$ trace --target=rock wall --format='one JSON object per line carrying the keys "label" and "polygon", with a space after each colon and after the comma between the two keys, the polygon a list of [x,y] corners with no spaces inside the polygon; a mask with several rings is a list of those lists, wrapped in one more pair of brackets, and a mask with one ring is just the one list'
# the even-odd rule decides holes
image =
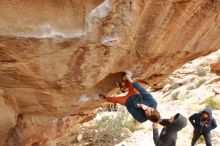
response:
{"label": "rock wall", "polygon": [[219,61],[218,61],[215,63],[211,65],[211,69],[214,73],[215,71],[217,75],[220,75],[220,58]]}
{"label": "rock wall", "polygon": [[86,0],[78,1],[62,1],[46,0],[42,1],[28,0],[19,0],[11,1],[3,0],[0,5],[0,18],[0,88],[3,94],[0,101],[3,106],[0,107],[0,112],[9,113],[0,118],[0,123],[1,127],[0,136],[3,137],[0,141],[1,145],[25,145],[38,144],[50,138],[50,134],[38,136],[59,118],[69,115],[83,115],[87,114],[98,105],[95,98],[95,94],[102,92],[106,92],[112,88],[117,80],[121,80],[120,72],[129,69],[135,72],[136,76],[146,80],[152,86],[156,87],[160,86],[161,81],[177,68],[186,62],[194,59],[200,56],[208,54],[220,48],[220,39],[218,36],[220,33],[220,18],[219,14],[220,6],[216,0],[205,0],[201,1],[195,0],[160,0],[156,1],[142,0],[98,0],[90,1]]}

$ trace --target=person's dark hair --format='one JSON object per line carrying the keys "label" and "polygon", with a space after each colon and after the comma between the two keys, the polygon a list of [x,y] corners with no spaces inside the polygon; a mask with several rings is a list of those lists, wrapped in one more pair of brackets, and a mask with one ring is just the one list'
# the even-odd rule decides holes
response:
{"label": "person's dark hair", "polygon": [[[202,112],[202,116],[201,114],[200,118],[202,121],[206,121],[210,119],[209,113],[208,113],[204,111],[205,112]],[[203,114],[205,114],[209,116],[207,117],[203,117]]]}
{"label": "person's dark hair", "polygon": [[179,117],[179,113],[178,113],[174,116],[174,120],[175,120]]}
{"label": "person's dark hair", "polygon": [[149,117],[148,115],[148,119],[153,122],[158,123],[160,121],[161,117],[159,112],[155,109]]}
{"label": "person's dark hair", "polygon": [[201,115],[206,114],[209,116],[209,113],[205,111],[203,111]]}
{"label": "person's dark hair", "polygon": [[126,74],[126,72],[121,72],[121,76],[124,77]]}

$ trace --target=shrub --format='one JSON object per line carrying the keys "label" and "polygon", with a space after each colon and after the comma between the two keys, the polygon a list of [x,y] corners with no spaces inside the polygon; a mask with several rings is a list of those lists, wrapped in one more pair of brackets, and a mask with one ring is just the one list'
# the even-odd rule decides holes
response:
{"label": "shrub", "polygon": [[132,132],[139,130],[139,125],[140,125],[138,121],[133,118],[129,119],[131,120],[126,121],[126,123],[124,123],[124,126],[127,128]]}
{"label": "shrub", "polygon": [[101,103],[101,106],[104,111],[117,111],[117,106],[118,108],[117,104],[108,102],[103,102],[105,103]]}
{"label": "shrub", "polygon": [[195,87],[198,88],[204,83],[206,82],[206,79],[201,79],[196,83]]}
{"label": "shrub", "polygon": [[173,90],[177,89],[178,88],[183,85],[182,83],[178,83],[174,82],[171,86],[170,89]]}
{"label": "shrub", "polygon": [[188,90],[192,90],[196,88],[192,85],[191,85],[187,87]]}
{"label": "shrub", "polygon": [[216,110],[220,109],[220,103],[218,103],[218,102],[214,100],[214,96],[211,96],[207,98],[204,102],[206,105],[207,106],[213,109],[217,109]]}
{"label": "shrub", "polygon": [[120,106],[116,114],[110,115],[106,115],[95,121],[95,122],[96,123],[91,126],[86,126],[79,128],[78,133],[74,134],[75,135],[82,135],[82,139],[78,142],[75,136],[75,140],[73,140],[73,143],[78,145],[82,145],[86,143],[90,145],[99,146],[103,146],[103,145],[107,146],[111,146],[122,141],[131,135],[131,131],[135,131],[139,128],[139,124],[135,119],[131,118],[130,114],[123,108],[121,107]]}
{"label": "shrub", "polygon": [[173,101],[174,100],[178,100],[178,96],[180,92],[178,91],[174,92],[171,96]]}
{"label": "shrub", "polygon": [[206,76],[206,70],[203,68],[199,67],[198,69],[197,67],[197,75],[200,76]]}
{"label": "shrub", "polygon": [[199,138],[197,143],[200,144],[206,143],[205,142],[205,140],[203,136],[199,136],[201,137]]}
{"label": "shrub", "polygon": [[185,94],[179,94],[178,96],[178,100],[182,100],[190,98]]}

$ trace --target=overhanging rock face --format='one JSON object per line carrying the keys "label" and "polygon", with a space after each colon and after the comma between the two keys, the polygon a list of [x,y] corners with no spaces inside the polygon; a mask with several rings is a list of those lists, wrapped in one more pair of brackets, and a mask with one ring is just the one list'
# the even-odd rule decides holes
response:
{"label": "overhanging rock face", "polygon": [[0,4],[0,17],[0,88],[2,92],[1,98],[5,99],[0,101],[4,106],[0,106],[0,111],[7,111],[11,115],[0,119],[0,125],[4,124],[6,120],[11,124],[5,126],[5,130],[0,131],[3,138],[0,144],[6,143],[10,145],[30,145],[35,142],[39,144],[50,136],[50,134],[42,135],[42,131],[56,120],[56,118],[71,114],[77,114],[91,110],[98,105],[93,99],[98,92],[105,92],[111,89],[114,85],[116,81],[120,79],[120,72],[129,69],[138,74],[141,78],[146,80],[151,86],[156,86],[173,71],[186,62],[200,56],[208,54],[220,48],[220,10],[219,5],[216,1],[210,0],[205,0],[201,1],[195,0],[159,0],[155,1],[143,0],[108,0],[104,1],[100,0],[89,1],[85,0],[79,1],[62,1],[46,0],[42,1],[28,0],[23,1],[19,0],[11,1],[3,0]]}

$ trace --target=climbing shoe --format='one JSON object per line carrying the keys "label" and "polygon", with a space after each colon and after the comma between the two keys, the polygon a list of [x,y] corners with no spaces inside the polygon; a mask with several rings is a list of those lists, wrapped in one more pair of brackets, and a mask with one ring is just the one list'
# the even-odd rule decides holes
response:
{"label": "climbing shoe", "polygon": [[98,94],[99,98],[104,99],[106,99],[106,96],[103,94],[99,94],[99,96]]}

